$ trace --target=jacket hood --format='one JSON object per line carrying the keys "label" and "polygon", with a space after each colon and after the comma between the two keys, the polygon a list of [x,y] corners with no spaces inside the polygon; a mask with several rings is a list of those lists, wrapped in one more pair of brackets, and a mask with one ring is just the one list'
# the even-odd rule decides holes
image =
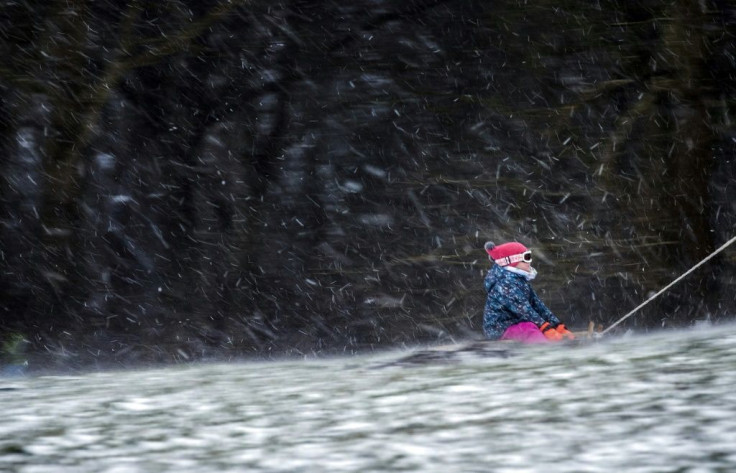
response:
{"label": "jacket hood", "polygon": [[518,281],[528,281],[529,279],[519,272],[512,272],[498,265],[494,264],[488,272],[485,278],[484,283],[486,290],[489,291],[500,281],[512,281],[518,284]]}
{"label": "jacket hood", "polygon": [[508,280],[508,278],[512,278],[521,277],[505,270],[500,265],[493,264],[486,276],[484,282],[485,287],[487,291],[490,291],[498,282]]}
{"label": "jacket hood", "polygon": [[500,265],[493,264],[488,274],[487,278],[493,285],[500,280],[503,280],[508,272],[504,270]]}

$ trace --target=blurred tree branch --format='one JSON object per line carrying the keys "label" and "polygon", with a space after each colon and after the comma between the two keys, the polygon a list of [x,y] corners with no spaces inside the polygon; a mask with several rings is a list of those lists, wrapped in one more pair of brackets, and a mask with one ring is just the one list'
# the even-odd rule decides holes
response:
{"label": "blurred tree branch", "polygon": [[[197,39],[213,25],[225,18],[249,0],[221,1],[196,19],[188,8],[181,15],[174,30],[154,37],[143,33],[151,24],[141,17],[153,6],[139,0],[115,2],[102,7],[91,0],[54,1],[44,7],[27,5],[15,6],[5,11],[14,22],[9,25],[9,42],[1,48],[7,59],[0,68],[0,83],[27,103],[41,101],[50,111],[44,141],[41,145],[41,174],[44,180],[38,205],[38,225],[44,256],[37,272],[59,298],[66,292],[62,289],[68,284],[74,286],[80,277],[77,254],[81,198],[84,187],[86,164],[84,158],[95,138],[102,113],[125,76],[134,69],[154,65],[191,48]],[[163,7],[176,9],[177,3],[169,2]]]}
{"label": "blurred tree branch", "polygon": [[[616,230],[638,242],[651,237],[678,244],[643,249],[637,245],[629,246],[630,251],[637,253],[644,268],[651,257],[658,262],[662,270],[654,272],[642,283],[647,287],[655,288],[670,280],[672,275],[665,268],[675,272],[693,264],[709,254],[715,247],[711,205],[712,197],[708,187],[714,167],[713,149],[716,138],[713,121],[708,114],[708,103],[714,99],[715,88],[707,66],[712,49],[708,25],[714,22],[703,3],[696,0],[680,0],[671,4],[661,17],[646,19],[655,23],[659,41],[653,51],[642,50],[630,60],[624,71],[636,80],[622,79],[613,84],[601,84],[588,98],[600,93],[609,101],[614,94],[635,93],[618,116],[602,156],[602,183],[605,190],[617,197],[614,204],[628,213],[627,223]],[[703,280],[694,291],[706,302],[709,282]]]}

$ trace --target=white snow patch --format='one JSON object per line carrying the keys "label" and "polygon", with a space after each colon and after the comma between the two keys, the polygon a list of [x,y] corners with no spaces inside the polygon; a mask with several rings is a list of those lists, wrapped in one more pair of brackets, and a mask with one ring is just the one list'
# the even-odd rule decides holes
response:
{"label": "white snow patch", "polygon": [[109,170],[113,168],[115,164],[115,158],[112,154],[106,153],[98,153],[94,158],[97,165],[101,170]]}

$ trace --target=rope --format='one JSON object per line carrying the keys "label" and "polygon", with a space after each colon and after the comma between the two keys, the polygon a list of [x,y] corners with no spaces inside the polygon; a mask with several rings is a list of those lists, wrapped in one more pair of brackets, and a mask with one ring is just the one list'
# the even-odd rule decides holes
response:
{"label": "rope", "polygon": [[643,307],[666,291],[691,273],[705,263],[736,241],[736,237],[734,237],[713,252],[680,276],[655,294],[645,301],[600,333],[600,335],[604,335],[618,325],[627,319]]}

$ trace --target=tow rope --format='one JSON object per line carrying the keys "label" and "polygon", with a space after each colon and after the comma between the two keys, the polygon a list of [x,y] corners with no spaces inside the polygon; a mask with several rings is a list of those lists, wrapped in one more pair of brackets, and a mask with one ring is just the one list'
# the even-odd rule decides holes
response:
{"label": "tow rope", "polygon": [[600,336],[604,335],[611,330],[630,317],[653,300],[669,289],[671,287],[683,279],[699,267],[708,261],[736,241],[736,237],[733,237],[728,241],[680,276],[628,313],[622,317],[606,329],[596,335]]}

